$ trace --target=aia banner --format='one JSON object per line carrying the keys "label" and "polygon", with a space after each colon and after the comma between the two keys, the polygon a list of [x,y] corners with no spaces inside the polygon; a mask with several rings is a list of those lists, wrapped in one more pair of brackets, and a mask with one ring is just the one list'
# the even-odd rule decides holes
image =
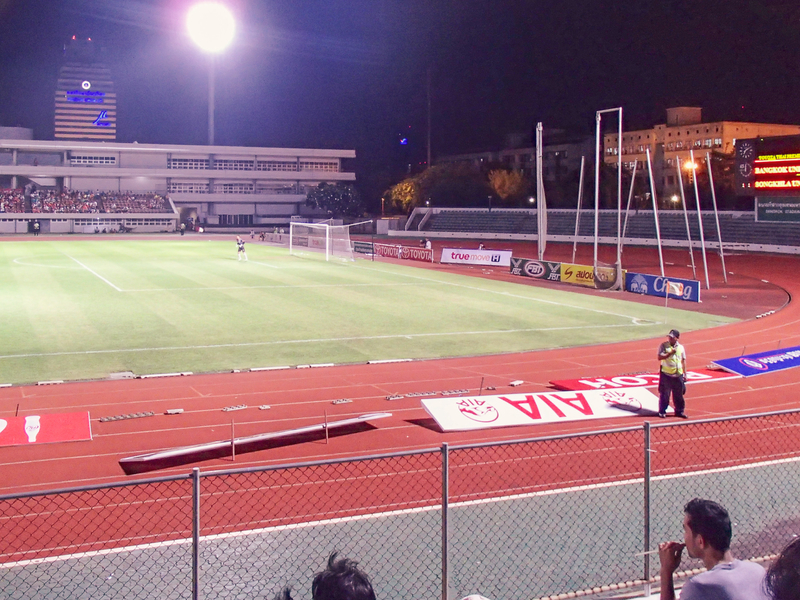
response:
{"label": "aia banner", "polygon": [[[593,377],[577,379],[549,381],[551,385],[560,390],[581,390],[604,389],[613,389],[633,387],[649,387],[658,385],[659,372],[630,375],[624,375],[609,377]],[[686,384],[692,383],[739,378],[741,375],[734,374],[719,370],[705,369],[697,369],[686,372]]]}
{"label": "aia banner", "polygon": [[452,398],[435,398],[422,400],[422,405],[443,431],[463,431],[558,422],[623,417],[633,413],[645,416],[655,416],[658,411],[658,398],[644,387],[615,390],[567,391],[557,392]]}
{"label": "aia banner", "polygon": [[73,441],[84,441],[92,439],[89,412],[76,412],[74,413],[63,413],[32,415],[0,419],[0,446],[26,445]]}

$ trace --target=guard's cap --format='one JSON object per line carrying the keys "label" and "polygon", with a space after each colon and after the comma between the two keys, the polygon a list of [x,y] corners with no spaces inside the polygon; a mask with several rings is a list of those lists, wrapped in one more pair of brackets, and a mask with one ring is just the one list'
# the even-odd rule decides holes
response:
{"label": "guard's cap", "polygon": [[680,338],[680,333],[678,330],[674,329],[672,329],[668,334],[669,337],[673,337],[677,339]]}

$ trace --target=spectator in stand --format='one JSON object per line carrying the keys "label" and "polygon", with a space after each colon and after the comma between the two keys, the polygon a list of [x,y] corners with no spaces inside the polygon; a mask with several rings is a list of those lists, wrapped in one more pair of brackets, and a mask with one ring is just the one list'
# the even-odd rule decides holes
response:
{"label": "spectator in stand", "polygon": [[800,538],[797,538],[787,546],[769,568],[765,582],[767,593],[772,600],[800,600]]}
{"label": "spectator in stand", "polygon": [[[325,570],[316,574],[312,583],[312,600],[377,600],[368,576],[358,568],[358,563],[345,558],[337,559],[338,553],[334,551],[329,557],[327,566]],[[290,593],[291,589],[288,585],[280,591],[273,600],[292,600]]]}
{"label": "spectator in stand", "polygon": [[680,595],[681,600],[700,600],[711,598],[718,600],[769,600],[764,587],[766,571],[760,564],[734,559],[730,549],[732,529],[729,515],[725,508],[713,501],[695,498],[684,507],[684,543],[672,541],[659,544],[659,554],[661,565],[660,600],[675,600],[673,576],[679,566],[684,547],[690,557],[701,559],[707,571],[690,578],[684,585]]}

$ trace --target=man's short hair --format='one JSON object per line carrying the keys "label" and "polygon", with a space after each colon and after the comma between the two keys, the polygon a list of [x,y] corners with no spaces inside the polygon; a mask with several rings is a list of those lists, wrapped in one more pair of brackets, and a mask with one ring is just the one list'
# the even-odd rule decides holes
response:
{"label": "man's short hair", "polygon": [[344,558],[337,560],[338,552],[333,552],[329,557],[327,566],[325,570],[315,575],[312,584],[312,600],[377,600],[368,576],[364,572],[357,568],[357,562]]}
{"label": "man's short hair", "polygon": [[685,505],[684,511],[689,517],[688,524],[693,533],[702,536],[705,542],[719,552],[725,552],[729,549],[732,536],[732,528],[730,518],[726,509],[719,504],[713,501],[696,498]]}
{"label": "man's short hair", "polygon": [[769,568],[765,581],[765,586],[771,598],[775,600],[796,600],[800,598],[800,538],[797,538],[787,546]]}

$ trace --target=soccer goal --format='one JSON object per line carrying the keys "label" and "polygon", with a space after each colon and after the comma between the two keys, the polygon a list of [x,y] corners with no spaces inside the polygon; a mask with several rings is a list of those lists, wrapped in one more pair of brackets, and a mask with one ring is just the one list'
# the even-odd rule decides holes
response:
{"label": "soccer goal", "polygon": [[319,255],[324,255],[326,261],[333,259],[343,261],[354,261],[354,256],[349,234],[349,225],[332,225],[325,223],[304,223],[290,222],[289,254],[301,256],[313,252]]}

